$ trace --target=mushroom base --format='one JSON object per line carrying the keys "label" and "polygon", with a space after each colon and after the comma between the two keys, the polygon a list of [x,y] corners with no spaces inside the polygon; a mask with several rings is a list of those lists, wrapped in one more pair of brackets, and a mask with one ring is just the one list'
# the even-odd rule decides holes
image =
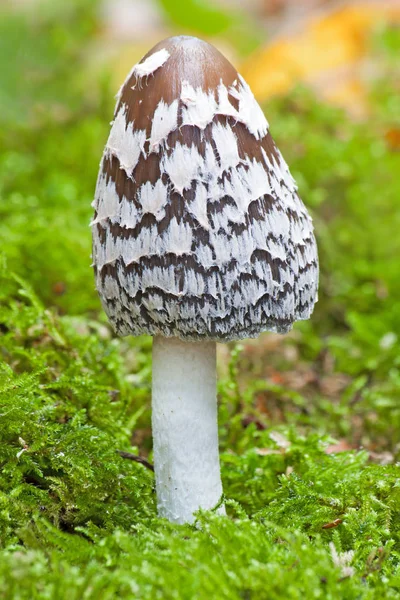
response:
{"label": "mushroom base", "polygon": [[[187,342],[174,338],[153,337],[152,422],[157,499],[159,515],[177,523],[194,522],[194,514],[199,508],[211,509],[219,502],[222,492],[219,461],[216,388],[216,342]],[[218,512],[225,512],[222,506]]]}

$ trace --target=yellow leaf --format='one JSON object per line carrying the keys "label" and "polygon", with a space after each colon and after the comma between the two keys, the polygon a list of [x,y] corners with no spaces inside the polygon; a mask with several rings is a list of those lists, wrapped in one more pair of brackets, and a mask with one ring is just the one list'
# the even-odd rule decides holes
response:
{"label": "yellow leaf", "polygon": [[400,6],[379,1],[371,3],[364,3],[344,7],[323,16],[309,20],[298,33],[278,39],[248,58],[240,70],[259,100],[263,101],[270,96],[287,92],[295,83],[303,81],[314,84],[328,100],[345,105],[362,101],[363,91],[361,83],[358,79],[359,63],[366,54],[368,38],[379,20],[400,21]]}

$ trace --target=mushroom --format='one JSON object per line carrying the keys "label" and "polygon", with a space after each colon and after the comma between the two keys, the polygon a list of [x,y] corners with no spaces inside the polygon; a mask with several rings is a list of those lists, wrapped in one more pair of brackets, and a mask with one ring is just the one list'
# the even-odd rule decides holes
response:
{"label": "mushroom", "polygon": [[100,166],[94,203],[93,256],[96,284],[102,304],[116,333],[122,336],[147,334],[153,336],[152,422],[158,514],[176,523],[193,522],[195,510],[216,507],[222,495],[218,448],[216,383],[216,343],[258,336],[263,331],[288,332],[296,320],[308,319],[317,300],[318,260],[311,218],[299,197],[295,183],[270,134],[267,121],[246,82],[220,52],[205,41],[180,35],[160,42],[133,68],[118,93],[114,119]]}

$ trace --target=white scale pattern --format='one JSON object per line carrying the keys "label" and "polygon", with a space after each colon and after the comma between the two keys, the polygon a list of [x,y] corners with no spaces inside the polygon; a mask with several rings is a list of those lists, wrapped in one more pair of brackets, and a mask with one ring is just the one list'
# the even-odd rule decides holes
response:
{"label": "white scale pattern", "polygon": [[139,83],[140,83],[142,78],[150,75],[163,66],[170,56],[170,53],[166,49],[162,49],[148,56],[145,60],[134,65],[121,86],[116,96],[116,101],[115,112],[117,108],[124,88],[134,73]]}
{"label": "white scale pattern", "polygon": [[[245,125],[250,132],[257,140],[261,140],[266,134],[268,130],[268,123],[263,112],[254,97],[246,81],[239,74],[239,83],[237,79],[228,89],[221,81],[217,89],[217,101],[213,90],[206,92],[200,87],[194,88],[186,81],[182,81],[181,97],[184,107],[182,114],[182,125],[192,125],[203,129],[212,122],[216,115],[231,117]],[[239,104],[238,111],[229,100],[229,96],[237,100]]]}
{"label": "white scale pattern", "polygon": [[[211,129],[216,152],[208,142],[203,157],[195,147],[177,142],[172,149],[166,146],[168,135],[178,127],[178,99],[169,106],[161,100],[153,116],[150,137],[150,152],[161,152],[160,171],[169,177],[170,188],[159,179],[154,186],[149,181],[138,188],[136,202],[118,196],[114,182],[100,172],[94,205],[97,215],[93,221],[93,260],[97,270],[97,285],[105,310],[121,335],[142,333],[172,335],[186,339],[195,339],[208,333],[213,338],[226,340],[258,335],[262,329],[288,331],[295,319],[310,317],[317,294],[318,274],[317,255],[311,219],[296,192],[296,185],[280,152],[277,161],[262,149],[263,162],[240,158],[234,128],[216,122]],[[260,140],[267,134],[268,124],[245,81],[240,77],[229,89],[220,83],[216,95],[193,87],[187,82],[182,82],[182,124],[204,129],[219,114],[231,117],[245,124],[251,135]],[[136,165],[144,153],[146,131],[135,131],[133,123],[126,123],[126,107],[122,105],[115,118],[104,154],[116,156],[128,177],[133,178]],[[144,214],[152,214],[158,223],[165,216],[171,188],[181,194],[194,188],[194,199],[186,202],[187,211],[208,235],[208,242],[203,244],[185,220],[172,218],[167,229],[160,235],[156,225],[141,228],[135,237],[114,237],[110,230],[111,223],[130,230],[140,224]],[[180,257],[193,257],[202,268],[198,272],[191,267],[179,270],[179,279],[175,267],[169,264],[147,267],[142,264],[140,277],[125,268],[138,265],[148,256],[165,257],[170,254]],[[262,221],[248,218],[249,205],[267,194],[274,198],[274,206],[269,206]],[[209,208],[226,195],[235,201],[209,216]],[[274,275],[267,258],[253,258],[256,251],[266,252],[279,266],[279,276]],[[141,303],[148,311],[151,321],[144,319],[135,296],[143,292]],[[106,265],[115,267],[115,276],[103,276],[102,270]],[[247,223],[247,227],[237,236],[232,233],[232,226]],[[238,110],[229,102],[229,95],[238,101]],[[99,236],[99,226],[106,236]],[[296,220],[288,210],[297,214]]]}
{"label": "white scale pattern", "polygon": [[177,129],[178,125],[178,111],[179,101],[175,100],[171,105],[166,104],[162,99],[156,108],[152,122],[152,126],[150,140],[150,152],[159,152],[160,144],[166,140],[169,134]]}
{"label": "white scale pattern", "polygon": [[137,164],[141,154],[144,154],[144,145],[146,141],[146,130],[134,130],[134,122],[126,123],[126,113],[127,109],[124,104],[118,112],[112,125],[109,137],[106,144],[105,153],[107,155],[115,156],[119,161],[121,169],[125,171],[128,178],[132,178],[133,171]]}

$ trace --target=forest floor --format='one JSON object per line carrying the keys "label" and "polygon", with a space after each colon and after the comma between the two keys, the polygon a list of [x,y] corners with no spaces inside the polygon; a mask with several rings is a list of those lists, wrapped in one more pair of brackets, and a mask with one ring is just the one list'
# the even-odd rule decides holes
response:
{"label": "forest floor", "polygon": [[0,95],[0,442],[0,596],[12,599],[213,598],[220,599],[396,599],[400,593],[400,302],[400,112],[398,62],[400,35],[396,26],[376,24],[365,43],[369,64],[375,65],[363,89],[363,110],[357,115],[321,98],[313,87],[299,83],[279,97],[266,97],[263,105],[274,136],[299,185],[300,194],[312,214],[318,241],[321,271],[320,298],[311,321],[300,323],[286,336],[263,334],[258,340],[219,346],[219,420],[222,475],[228,518],[202,512],[194,525],[174,526],[156,516],[153,472],[120,456],[122,450],[152,459],[150,419],[151,338],[116,338],[112,333],[96,295],[90,263],[91,243],[88,225],[98,165],[114,106],[110,63],[93,60],[101,32],[95,2],[77,0],[34,10],[0,14],[1,84]]}

